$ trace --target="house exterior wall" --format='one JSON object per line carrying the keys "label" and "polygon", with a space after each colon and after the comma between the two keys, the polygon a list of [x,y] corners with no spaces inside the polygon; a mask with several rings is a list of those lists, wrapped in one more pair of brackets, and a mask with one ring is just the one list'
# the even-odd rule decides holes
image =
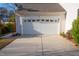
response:
{"label": "house exterior wall", "polygon": [[16,31],[17,33],[21,33],[21,27],[20,20],[20,16],[16,16]]}
{"label": "house exterior wall", "polygon": [[66,20],[65,15],[61,15],[60,18],[60,30],[61,34],[63,32],[65,32],[65,20],[66,22],[65,18]]}
{"label": "house exterior wall", "polygon": [[[22,17],[31,16],[58,16],[60,19],[60,32],[64,32],[65,28],[65,12],[55,12],[51,13],[47,12],[39,12],[41,13],[37,12],[39,13],[35,12],[29,12],[31,13],[27,13],[27,15],[22,15],[20,16],[19,14],[19,19],[21,20],[16,21],[19,22],[23,22],[21,21],[22,19]],[[21,25],[19,26],[20,23],[19,23],[16,25],[20,27],[17,27],[17,30],[20,34],[21,33],[23,29],[20,29],[23,27]],[[20,31],[18,31],[18,30],[19,30]]]}

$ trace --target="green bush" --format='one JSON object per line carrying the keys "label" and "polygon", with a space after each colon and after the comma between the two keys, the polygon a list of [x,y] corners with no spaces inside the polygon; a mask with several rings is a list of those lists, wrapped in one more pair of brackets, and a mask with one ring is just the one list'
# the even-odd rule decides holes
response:
{"label": "green bush", "polygon": [[0,24],[0,35],[9,33],[14,32],[16,31],[16,27],[15,23],[10,22],[6,24]]}
{"label": "green bush", "polygon": [[15,14],[14,14],[10,16],[9,17],[8,22],[15,22]]}
{"label": "green bush", "polygon": [[63,32],[59,34],[62,36],[65,37],[65,33]]}
{"label": "green bush", "polygon": [[4,24],[0,23],[0,34],[2,34],[2,29],[6,26]]}
{"label": "green bush", "polygon": [[1,31],[1,34],[5,34],[8,33],[8,28],[5,26],[4,26]]}
{"label": "green bush", "polygon": [[79,43],[79,17],[76,17],[78,18],[74,20],[72,24],[72,28],[71,33],[74,40],[78,45]]}
{"label": "green bush", "polygon": [[6,31],[10,32],[13,32],[13,25],[15,24],[11,23],[8,23],[7,22],[6,27],[8,30]]}

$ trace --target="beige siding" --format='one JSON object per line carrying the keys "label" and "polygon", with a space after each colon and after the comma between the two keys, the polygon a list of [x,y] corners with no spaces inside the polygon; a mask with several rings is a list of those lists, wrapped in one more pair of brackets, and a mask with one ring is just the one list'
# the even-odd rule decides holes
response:
{"label": "beige siding", "polygon": [[61,15],[60,18],[61,16],[60,25],[60,32],[65,32],[65,15]]}

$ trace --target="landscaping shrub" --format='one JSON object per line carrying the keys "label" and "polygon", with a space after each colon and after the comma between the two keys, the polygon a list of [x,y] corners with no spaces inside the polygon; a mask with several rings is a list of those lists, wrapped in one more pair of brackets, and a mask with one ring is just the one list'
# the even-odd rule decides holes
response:
{"label": "landscaping shrub", "polygon": [[71,32],[71,30],[68,30],[66,33],[66,38],[69,39],[73,39]]}
{"label": "landscaping shrub", "polygon": [[14,24],[12,23],[7,23],[6,26],[8,30],[8,32],[14,32]]}
{"label": "landscaping shrub", "polygon": [[0,23],[0,36],[2,33],[2,29],[6,26],[4,24]]}
{"label": "landscaping shrub", "polygon": [[78,45],[79,43],[79,17],[76,17],[78,18],[74,20],[72,24],[72,29],[71,33],[74,40]]}
{"label": "landscaping shrub", "polygon": [[8,29],[5,25],[1,30],[1,34],[5,34],[8,33]]}
{"label": "landscaping shrub", "polygon": [[59,34],[62,36],[65,37],[65,33],[63,32]]}
{"label": "landscaping shrub", "polygon": [[6,24],[0,24],[0,36],[3,34],[12,33],[10,32],[15,32],[16,30],[16,25],[17,24],[10,22]]}

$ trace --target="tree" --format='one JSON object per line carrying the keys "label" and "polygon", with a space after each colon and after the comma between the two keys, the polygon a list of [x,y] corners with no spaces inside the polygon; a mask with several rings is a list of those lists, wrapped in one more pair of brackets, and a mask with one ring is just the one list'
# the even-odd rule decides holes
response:
{"label": "tree", "polygon": [[0,14],[2,14],[6,15],[8,12],[8,10],[4,8],[0,8]]}
{"label": "tree", "polygon": [[0,15],[0,33],[1,35],[1,31],[4,26],[1,21],[2,21],[2,17]]}
{"label": "tree", "polygon": [[72,29],[71,34],[72,32],[72,37],[73,37],[75,42],[78,44],[79,44],[79,17],[76,17],[78,18],[74,20],[72,24]]}
{"label": "tree", "polygon": [[0,17],[2,21],[6,20],[5,16],[6,18],[8,14],[8,10],[5,8],[0,8]]}
{"label": "tree", "polygon": [[2,24],[3,18],[3,16],[1,16],[2,15],[6,15],[8,11],[6,11],[8,10],[4,8],[0,8],[0,9],[0,35],[2,31],[1,31],[4,26],[4,24]]}
{"label": "tree", "polygon": [[2,17],[0,15],[0,25],[1,23]]}
{"label": "tree", "polygon": [[15,22],[15,15],[14,14],[10,16],[9,17],[8,21],[11,22]]}

